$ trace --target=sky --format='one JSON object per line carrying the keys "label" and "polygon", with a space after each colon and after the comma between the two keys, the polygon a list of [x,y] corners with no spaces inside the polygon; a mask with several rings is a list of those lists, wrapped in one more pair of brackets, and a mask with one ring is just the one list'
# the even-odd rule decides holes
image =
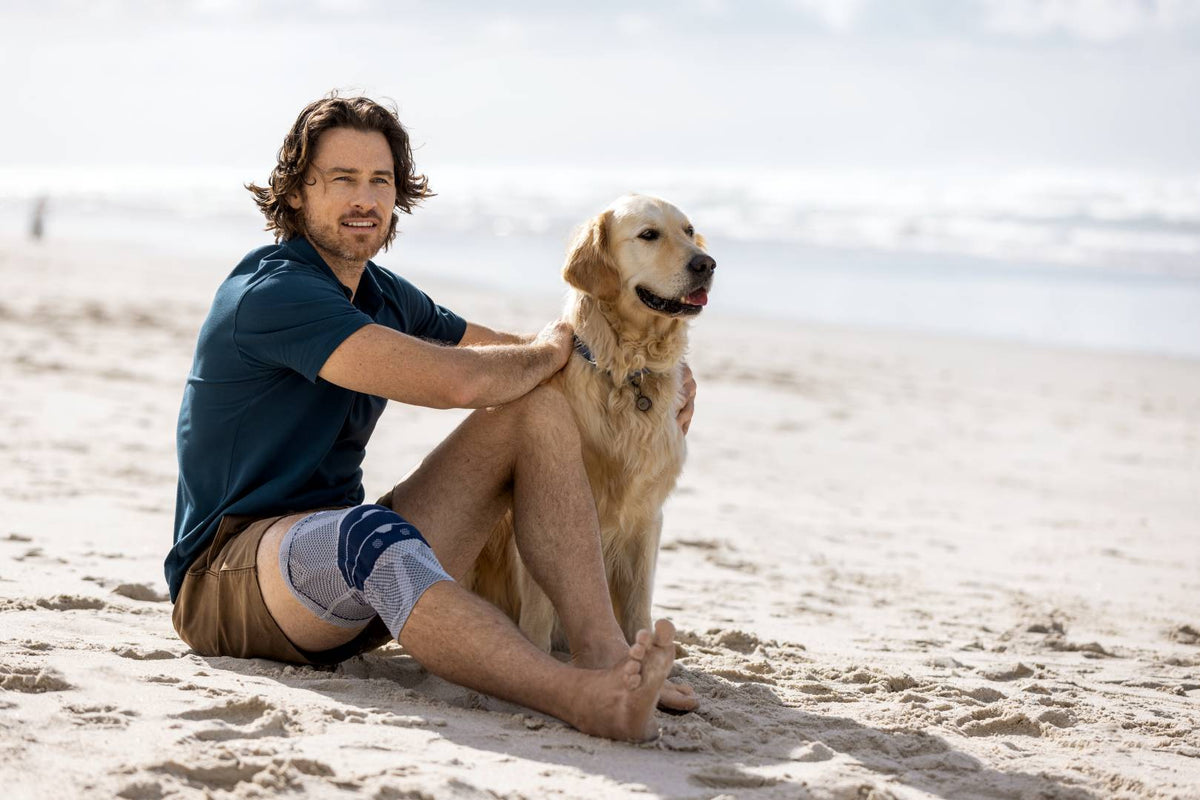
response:
{"label": "sky", "polygon": [[417,146],[418,164],[595,167],[1010,170],[1040,168],[1200,174],[1200,0],[716,0],[594,3],[358,0],[186,0],[174,3],[125,0],[43,0],[0,9],[0,82],[5,100],[0,167],[239,167],[271,164],[282,137],[302,105],[334,88],[394,100]]}

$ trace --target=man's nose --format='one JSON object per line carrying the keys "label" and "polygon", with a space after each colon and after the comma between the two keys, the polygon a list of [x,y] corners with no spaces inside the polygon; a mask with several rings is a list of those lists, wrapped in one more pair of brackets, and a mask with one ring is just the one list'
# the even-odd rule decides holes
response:
{"label": "man's nose", "polygon": [[374,207],[380,200],[376,187],[369,182],[359,184],[351,199],[351,203],[354,207],[362,209],[369,209]]}
{"label": "man's nose", "polygon": [[688,270],[699,275],[710,275],[715,271],[716,263],[712,257],[706,254],[701,253],[696,255],[688,262]]}

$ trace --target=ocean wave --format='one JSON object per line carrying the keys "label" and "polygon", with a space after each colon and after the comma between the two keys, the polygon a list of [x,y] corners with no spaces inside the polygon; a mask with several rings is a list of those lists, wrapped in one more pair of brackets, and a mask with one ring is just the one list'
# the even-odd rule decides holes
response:
{"label": "ocean wave", "polygon": [[[1029,170],[999,174],[904,173],[856,170],[612,170],[475,167],[430,165],[427,170],[437,195],[405,223],[406,230],[479,235],[562,237],[621,193],[636,191],[664,196],[684,208],[709,239],[789,243],[840,249],[963,256],[1023,266],[1049,265],[1182,277],[1200,277],[1200,176],[1161,176]],[[254,220],[258,214],[241,184],[265,177],[248,170],[113,168],[66,169],[0,168],[0,213],[10,217],[25,213],[38,196],[49,197],[51,213],[137,219]]]}

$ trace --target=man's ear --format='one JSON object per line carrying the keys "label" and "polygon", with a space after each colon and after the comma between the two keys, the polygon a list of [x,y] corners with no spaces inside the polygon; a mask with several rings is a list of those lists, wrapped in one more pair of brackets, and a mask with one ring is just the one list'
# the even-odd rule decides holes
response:
{"label": "man's ear", "polygon": [[286,194],[284,198],[288,205],[294,210],[299,210],[302,205],[302,196],[300,190],[297,188]]}
{"label": "man's ear", "polygon": [[610,301],[615,300],[619,294],[621,286],[618,270],[609,252],[607,230],[611,217],[611,211],[606,211],[593,219],[578,232],[565,262],[562,274],[567,283],[583,292],[601,300]]}

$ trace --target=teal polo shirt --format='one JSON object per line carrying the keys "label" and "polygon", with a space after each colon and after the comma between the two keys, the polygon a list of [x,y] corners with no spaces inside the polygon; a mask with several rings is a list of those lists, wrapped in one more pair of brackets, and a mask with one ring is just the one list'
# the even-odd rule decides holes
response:
{"label": "teal polo shirt", "polygon": [[327,358],[345,339],[364,326],[375,322],[409,335],[453,345],[461,340],[467,323],[400,277],[368,261],[354,299],[307,240],[299,238],[251,251],[221,284],[200,333],[178,420],[177,445],[179,472],[173,546],[164,564],[172,602],[176,598],[189,564],[211,543],[222,517],[229,514],[265,516],[362,503],[364,496],[361,465],[367,444],[387,400],[342,388],[317,377]]}

